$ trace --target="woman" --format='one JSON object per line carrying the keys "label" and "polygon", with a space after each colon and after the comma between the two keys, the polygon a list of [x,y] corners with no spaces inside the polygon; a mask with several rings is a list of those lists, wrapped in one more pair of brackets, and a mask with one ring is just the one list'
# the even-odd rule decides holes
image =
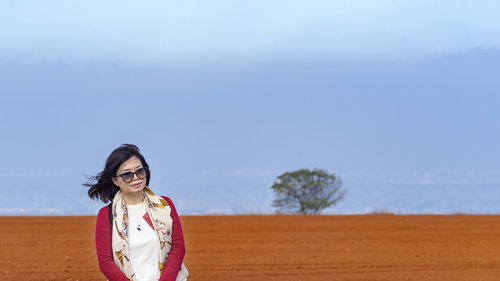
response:
{"label": "woman", "polygon": [[157,195],[148,188],[150,177],[149,167],[136,145],[128,144],[123,144],[112,152],[107,159],[104,170],[92,179],[97,183],[84,185],[90,187],[88,193],[91,199],[99,199],[105,203],[112,202],[99,210],[96,223],[96,247],[100,269],[110,281],[121,280],[132,280],[136,281],[151,280],[178,281],[187,280],[188,272],[183,263],[185,248],[181,225],[175,208],[171,200],[167,197]]}

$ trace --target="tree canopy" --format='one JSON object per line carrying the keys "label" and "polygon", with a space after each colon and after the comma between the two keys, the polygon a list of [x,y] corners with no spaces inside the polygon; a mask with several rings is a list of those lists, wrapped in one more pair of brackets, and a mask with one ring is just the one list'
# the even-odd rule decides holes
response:
{"label": "tree canopy", "polygon": [[346,191],[341,189],[342,182],[340,178],[321,169],[316,169],[312,170],[306,169],[302,169],[292,172],[286,172],[278,177],[276,182],[271,186],[277,198],[273,201],[272,206],[276,208],[276,213],[290,213],[313,214],[318,214],[324,209],[333,205],[345,197]]}

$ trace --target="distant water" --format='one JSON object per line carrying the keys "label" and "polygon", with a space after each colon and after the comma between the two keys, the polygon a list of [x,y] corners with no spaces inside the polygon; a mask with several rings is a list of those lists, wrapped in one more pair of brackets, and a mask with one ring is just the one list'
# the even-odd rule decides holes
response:
{"label": "distant water", "polygon": [[[367,175],[359,176],[347,175],[347,180],[344,176],[344,186],[348,192],[346,198],[335,206],[323,211],[323,214],[363,214],[388,212],[398,214],[500,214],[500,186],[496,179],[485,180],[471,179],[459,181],[453,180],[434,180],[427,175],[422,179],[411,181],[403,178],[397,179],[389,179]],[[265,176],[256,178],[247,178],[237,177],[223,180],[209,179],[192,182],[179,180],[165,184],[151,182],[150,187],[158,193],[171,197],[181,215],[202,214],[271,214],[275,211],[270,206],[274,197],[270,188],[275,177]],[[0,189],[3,195],[0,199],[0,215],[94,215],[105,204],[88,199],[85,188],[77,184],[66,184],[63,178],[56,181],[51,177],[42,178],[34,176],[11,181],[8,177],[0,178]]]}

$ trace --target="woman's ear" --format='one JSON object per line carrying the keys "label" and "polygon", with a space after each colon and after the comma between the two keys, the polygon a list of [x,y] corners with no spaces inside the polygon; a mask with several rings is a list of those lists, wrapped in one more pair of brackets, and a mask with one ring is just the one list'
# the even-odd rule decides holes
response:
{"label": "woman's ear", "polygon": [[111,178],[114,184],[118,187],[119,187],[118,182],[116,177],[112,176]]}

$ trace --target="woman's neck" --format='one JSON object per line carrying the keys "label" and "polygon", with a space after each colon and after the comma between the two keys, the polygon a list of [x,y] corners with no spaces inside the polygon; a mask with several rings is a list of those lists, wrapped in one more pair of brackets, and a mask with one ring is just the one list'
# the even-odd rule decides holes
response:
{"label": "woman's neck", "polygon": [[133,205],[142,203],[143,195],[142,197],[142,192],[137,192],[139,193],[123,193],[124,200],[125,204],[129,205]]}

